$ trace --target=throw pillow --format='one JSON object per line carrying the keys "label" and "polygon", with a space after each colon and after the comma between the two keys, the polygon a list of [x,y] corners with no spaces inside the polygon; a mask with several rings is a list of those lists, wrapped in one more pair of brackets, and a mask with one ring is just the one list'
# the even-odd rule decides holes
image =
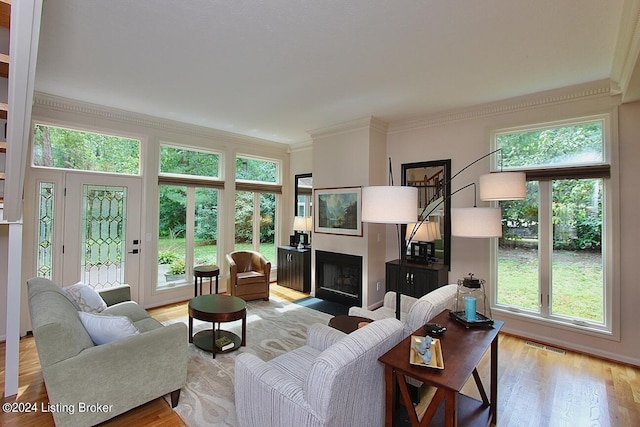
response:
{"label": "throw pillow", "polygon": [[78,284],[63,288],[63,290],[75,306],[78,311],[98,313],[106,309],[107,305],[100,295],[91,287],[82,283],[76,283]]}
{"label": "throw pillow", "polygon": [[117,316],[84,312],[80,311],[79,314],[80,320],[90,336],[93,342],[97,345],[105,344],[111,342],[120,340],[127,337],[140,334],[138,330],[133,324],[129,318],[125,316]]}

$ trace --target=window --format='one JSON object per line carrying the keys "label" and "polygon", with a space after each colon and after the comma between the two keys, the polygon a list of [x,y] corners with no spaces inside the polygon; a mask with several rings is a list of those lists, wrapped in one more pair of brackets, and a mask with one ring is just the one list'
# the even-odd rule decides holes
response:
{"label": "window", "polygon": [[140,140],[89,132],[69,129],[39,124],[35,124],[34,129],[34,137],[32,161],[33,166],[99,172],[107,172],[134,175],[140,175]]}
{"label": "window", "polygon": [[279,183],[279,178],[278,163],[274,161],[265,160],[247,157],[238,156],[236,159],[236,181],[249,181],[267,183]]}
{"label": "window", "polygon": [[218,205],[219,189],[224,186],[224,182],[218,179],[220,172],[220,154],[162,145],[160,151],[159,200],[158,272],[158,288],[164,288],[186,283],[190,283],[194,266],[206,264],[219,264],[217,247],[218,239]]}
{"label": "window", "polygon": [[55,215],[54,217],[55,185],[53,182],[40,182],[38,185],[38,212],[37,243],[37,263],[36,268],[38,277],[44,277],[52,280],[53,267],[54,231],[54,225]]}
{"label": "window", "polygon": [[276,195],[281,193],[279,166],[278,162],[244,156],[237,156],[236,161],[235,239],[234,249],[238,250],[247,249],[260,252],[275,265],[275,246],[277,199]]}
{"label": "window", "polygon": [[527,196],[525,200],[500,202],[503,218],[503,236],[498,243],[496,262],[497,278],[493,301],[495,307],[568,325],[611,332],[611,290],[613,283],[606,273],[611,262],[605,238],[611,238],[611,233],[606,233],[608,217],[609,165],[605,164],[607,117],[599,117],[532,128],[496,132],[493,139],[496,147],[502,149],[503,169],[525,170],[527,174]]}
{"label": "window", "polygon": [[160,149],[160,173],[165,175],[170,174],[185,175],[208,178],[219,178],[219,168],[220,156],[216,154],[177,147],[163,145]]}

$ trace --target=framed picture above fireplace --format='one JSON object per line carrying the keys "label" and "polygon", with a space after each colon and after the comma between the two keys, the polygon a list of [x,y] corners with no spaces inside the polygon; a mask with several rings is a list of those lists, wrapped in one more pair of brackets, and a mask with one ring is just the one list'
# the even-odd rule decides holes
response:
{"label": "framed picture above fireplace", "polygon": [[361,203],[361,187],[343,187],[339,188],[326,188],[314,189],[314,233],[334,234],[356,236],[362,236]]}

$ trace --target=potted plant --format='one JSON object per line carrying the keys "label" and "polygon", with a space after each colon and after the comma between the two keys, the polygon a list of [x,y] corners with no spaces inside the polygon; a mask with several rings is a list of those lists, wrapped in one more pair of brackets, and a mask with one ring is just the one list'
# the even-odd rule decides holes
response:
{"label": "potted plant", "polygon": [[186,268],[184,259],[180,258],[176,258],[173,262],[170,263],[167,271],[165,274],[165,279],[167,282],[180,280],[185,278],[185,274]]}

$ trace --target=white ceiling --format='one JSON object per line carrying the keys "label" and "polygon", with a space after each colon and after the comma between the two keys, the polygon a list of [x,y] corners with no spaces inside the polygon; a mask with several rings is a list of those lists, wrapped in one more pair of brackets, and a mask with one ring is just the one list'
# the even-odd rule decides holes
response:
{"label": "white ceiling", "polygon": [[602,79],[610,77],[624,0],[188,0],[44,0],[35,87],[40,92],[285,143],[309,141],[309,131],[373,115],[392,124],[439,112]]}

